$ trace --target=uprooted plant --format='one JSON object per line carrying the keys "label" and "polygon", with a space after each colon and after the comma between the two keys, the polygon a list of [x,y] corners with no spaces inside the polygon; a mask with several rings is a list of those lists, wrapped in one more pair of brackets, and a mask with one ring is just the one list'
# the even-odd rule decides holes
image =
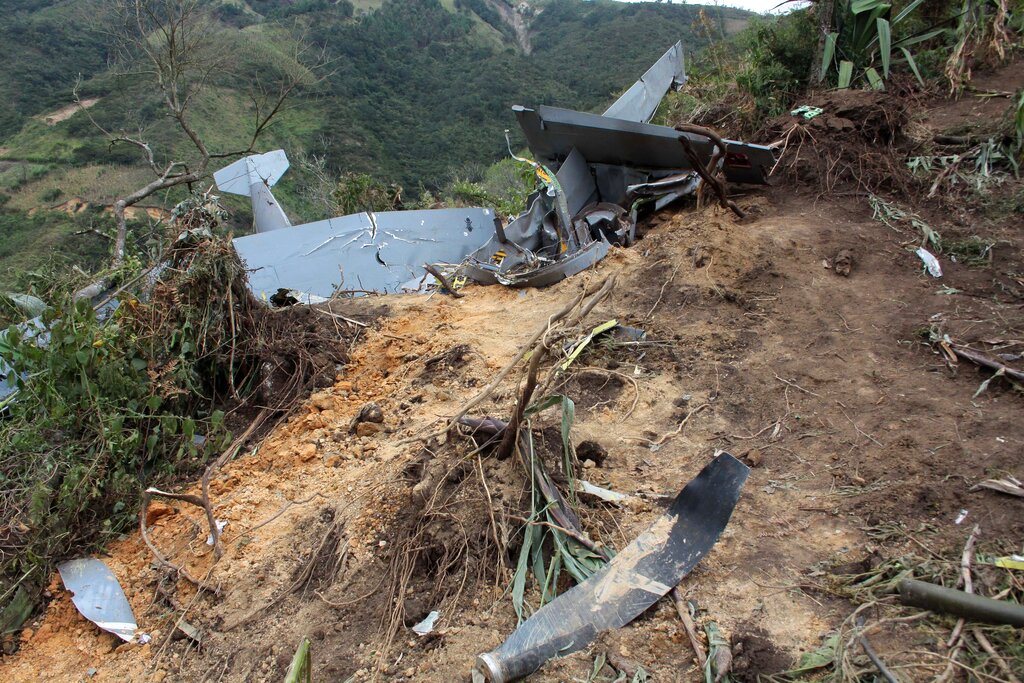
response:
{"label": "uprooted plant", "polygon": [[215,197],[202,196],[177,208],[175,226],[182,232],[162,262],[149,270],[127,263],[110,279],[121,285],[94,304],[67,291],[51,302],[40,323],[10,327],[4,338],[0,353],[17,382],[17,394],[7,400],[6,417],[0,425],[0,594],[4,633],[16,630],[31,610],[56,560],[86,552],[124,530],[133,520],[143,489],[151,485],[164,485],[195,473],[231,442],[226,424],[248,414],[255,399],[264,407],[259,420],[289,407],[305,388],[334,375],[335,364],[347,357],[337,338],[300,319],[309,310],[272,312],[256,300],[247,288],[244,268],[226,240],[213,237],[212,230],[223,216]]}
{"label": "uprooted plant", "polygon": [[[426,615],[409,611],[407,595],[429,594],[436,610],[452,609],[466,588],[480,581],[509,582],[508,588],[517,614],[524,619],[535,607],[526,594],[532,572],[541,604],[555,597],[569,581],[583,581],[611,555],[584,532],[573,482],[579,466],[569,437],[575,413],[572,399],[550,391],[567,366],[563,351],[566,342],[580,340],[583,319],[613,290],[614,278],[582,292],[545,322],[497,376],[438,431],[413,440],[425,444],[421,454],[405,471],[412,484],[405,525],[389,546],[394,560],[386,591],[392,608],[383,620],[382,664],[399,629]],[[484,404],[527,356],[524,387],[518,393],[510,422],[494,418],[473,419],[467,415]],[[560,408],[561,418],[557,437],[535,432],[533,423],[544,410]],[[505,485],[500,498],[494,486],[500,481]]]}

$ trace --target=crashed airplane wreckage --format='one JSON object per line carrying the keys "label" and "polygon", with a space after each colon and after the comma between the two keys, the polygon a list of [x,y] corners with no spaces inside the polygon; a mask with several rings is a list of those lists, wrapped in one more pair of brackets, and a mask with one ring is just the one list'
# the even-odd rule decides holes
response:
{"label": "crashed airplane wreckage", "polygon": [[726,199],[719,172],[730,182],[763,184],[776,160],[772,148],[718,138],[713,132],[693,126],[668,127],[649,124],[668,89],[681,87],[686,80],[681,42],[674,45],[602,115],[544,106],[533,109],[517,106],[513,109],[536,161],[521,160],[534,166],[539,189],[528,198],[528,210],[505,226],[492,208],[467,208],[359,213],[293,227],[270,189],[289,167],[283,150],[244,158],[214,173],[220,191],[251,197],[256,233],[234,239],[235,248],[250,270],[250,287],[265,300],[284,290],[301,303],[314,303],[344,288],[382,292],[417,291],[425,283],[427,266],[480,283],[525,287],[546,286],[584,270],[604,258],[612,244],[629,245],[634,240],[637,207],[650,202],[656,210],[706,184],[737,214],[741,210]]}

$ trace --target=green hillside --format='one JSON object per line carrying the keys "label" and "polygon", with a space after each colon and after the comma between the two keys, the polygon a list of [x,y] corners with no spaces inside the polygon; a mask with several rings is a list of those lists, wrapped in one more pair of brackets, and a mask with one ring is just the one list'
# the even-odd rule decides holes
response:
{"label": "green hillside", "polygon": [[[297,161],[310,154],[324,158],[329,173],[357,172],[403,186],[407,198],[475,174],[506,154],[503,130],[518,131],[510,109],[513,104],[550,104],[588,110],[601,110],[671,44],[681,38],[689,54],[705,47],[707,32],[696,25],[700,6],[572,0],[534,2],[519,16],[509,0],[249,0],[214,0],[205,4],[215,23],[212,54],[227,58],[194,106],[191,118],[211,149],[244,148],[254,115],[250,94],[256,84],[273,82],[276,74],[305,69],[294,53],[299,40],[323,49],[329,61],[325,78],[297,95],[260,140],[260,149],[285,148],[296,167],[280,184],[281,197],[296,220],[320,218],[322,210],[303,202]],[[126,65],[110,70],[115,52],[111,44],[112,16],[107,4],[94,0],[15,0],[0,31],[9,54],[0,78],[0,204],[9,212],[51,206],[73,196],[101,205],[151,179],[135,148],[109,145],[97,128],[140,130],[161,161],[189,155],[190,143],[168,120],[156,89],[146,77],[120,75]],[[714,22],[735,31],[750,15],[738,9],[706,8]],[[94,102],[87,116],[71,107],[73,86],[81,75],[80,96]],[[173,204],[186,191],[182,188],[154,201]],[[247,202],[231,200],[243,226]]]}
{"label": "green hillside", "polygon": [[[277,122],[265,143],[286,145],[293,156],[305,151],[327,155],[331,169],[368,172],[409,187],[430,186],[451,169],[470,163],[488,163],[502,155],[502,131],[514,123],[509,110],[512,103],[545,103],[589,109],[606,104],[670,44],[681,38],[692,53],[707,42],[693,29],[697,6],[569,0],[538,3],[529,29],[532,52],[525,55],[494,6],[505,0],[426,0],[348,3],[307,0],[285,3],[255,0],[214,5],[213,12],[220,22],[217,51],[232,55],[231,69],[220,75],[194,118],[214,144],[232,145],[245,137],[249,114],[247,96],[252,81],[291,67],[291,47],[300,31],[308,42],[326,47],[331,60],[329,80],[294,101],[290,114]],[[108,19],[94,0],[17,0],[12,20],[0,30],[10,53],[0,79],[0,136],[1,158],[66,166],[136,161],[132,150],[109,150],[89,120],[79,113],[53,126],[36,118],[71,102],[71,89],[78,74],[84,76],[83,96],[101,98],[91,113],[104,127],[141,126],[159,149],[182,141],[165,120],[150,82],[113,77],[102,69],[109,57]],[[709,11],[724,21],[746,16],[739,10],[713,8]]]}

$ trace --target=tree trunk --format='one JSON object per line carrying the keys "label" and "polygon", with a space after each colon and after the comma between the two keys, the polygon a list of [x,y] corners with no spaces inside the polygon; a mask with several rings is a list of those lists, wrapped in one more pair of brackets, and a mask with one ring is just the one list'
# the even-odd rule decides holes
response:
{"label": "tree trunk", "polygon": [[127,204],[125,200],[119,199],[113,204],[113,211],[117,226],[117,230],[114,245],[111,265],[115,268],[121,265],[124,260],[126,244],[127,227],[125,213]]}

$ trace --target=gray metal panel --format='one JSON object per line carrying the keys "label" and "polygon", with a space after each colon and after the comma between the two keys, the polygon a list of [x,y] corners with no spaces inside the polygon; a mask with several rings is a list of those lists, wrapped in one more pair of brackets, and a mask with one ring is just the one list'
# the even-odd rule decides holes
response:
{"label": "gray metal panel", "polygon": [[563,162],[556,175],[565,196],[570,216],[574,216],[585,206],[597,200],[597,187],[585,159],[575,148]]}
{"label": "gray metal panel", "polygon": [[[691,169],[679,140],[680,134],[689,137],[698,153],[707,158],[713,153],[712,143],[704,137],[680,133],[671,128],[545,106],[533,110],[518,106],[513,109],[526,136],[530,149],[538,160],[544,163],[555,164],[568,157],[575,147],[590,164],[620,165],[648,169]],[[766,183],[768,173],[775,162],[774,150],[767,147],[726,140],[728,155],[724,165],[725,178],[733,182]]]}
{"label": "gray metal panel", "polygon": [[399,291],[402,285],[418,281],[425,274],[421,266],[426,263],[458,263],[493,235],[493,211],[485,208],[450,209],[384,212],[375,214],[363,213],[329,219],[287,229],[239,237],[233,241],[237,252],[250,269],[249,286],[258,297],[269,298],[281,287],[329,298],[339,285],[345,288],[389,292]]}
{"label": "gray metal panel", "polygon": [[654,116],[661,101],[670,88],[683,86],[686,80],[683,50],[681,40],[671,47],[649,70],[614,103],[602,114],[607,117],[647,123]]}
{"label": "gray metal panel", "polygon": [[58,570],[65,587],[73,593],[72,600],[79,612],[100,628],[113,634],[126,641],[131,641],[138,628],[129,603],[117,579],[107,565],[98,559],[87,558],[67,561],[58,565]]}

